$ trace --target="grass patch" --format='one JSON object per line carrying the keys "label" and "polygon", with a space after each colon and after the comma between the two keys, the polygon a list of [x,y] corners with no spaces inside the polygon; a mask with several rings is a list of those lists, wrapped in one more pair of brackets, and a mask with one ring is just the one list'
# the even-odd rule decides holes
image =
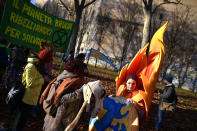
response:
{"label": "grass patch", "polygon": [[108,75],[114,78],[114,77],[118,76],[118,72],[117,72],[107,69],[100,67],[95,68],[94,66],[90,65],[88,65],[88,70],[89,70],[100,73]]}
{"label": "grass patch", "polygon": [[197,98],[197,93],[195,93],[191,91],[186,90],[181,88],[175,88],[176,92],[179,94],[184,95],[185,94],[190,96],[193,97]]}
{"label": "grass patch", "polygon": [[[181,88],[175,88],[175,90],[177,94],[190,96],[196,98],[197,98],[197,93],[195,93],[191,91],[186,90]],[[164,85],[159,83],[156,84],[156,89],[158,89],[162,90],[164,87]]]}

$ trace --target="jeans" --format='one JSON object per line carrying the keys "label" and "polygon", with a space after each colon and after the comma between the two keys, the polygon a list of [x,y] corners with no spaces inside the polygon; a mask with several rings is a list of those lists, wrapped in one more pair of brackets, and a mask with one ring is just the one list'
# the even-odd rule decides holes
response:
{"label": "jeans", "polygon": [[160,104],[158,107],[158,115],[157,122],[155,126],[156,129],[160,129],[162,126],[164,116],[165,112],[164,110],[160,110]]}
{"label": "jeans", "polygon": [[6,79],[6,88],[10,88],[10,80],[13,76],[14,74],[14,86],[16,83],[19,75],[20,69],[16,67],[11,67],[9,71],[8,75]]}
{"label": "jeans", "polygon": [[32,110],[34,106],[29,105],[22,102],[21,103],[19,106],[19,110],[16,117],[14,124],[13,130],[16,131],[23,131],[24,128],[28,119],[28,118],[31,114],[31,110]]}
{"label": "jeans", "polygon": [[47,82],[45,82],[41,89],[39,97],[37,103],[37,105],[33,107],[32,111],[31,112],[32,115],[37,114],[38,109],[39,111],[40,106],[41,106],[39,102],[40,102],[40,98],[45,89],[49,83]]}
{"label": "jeans", "polygon": [[2,73],[0,73],[0,85],[2,80],[4,74]]}

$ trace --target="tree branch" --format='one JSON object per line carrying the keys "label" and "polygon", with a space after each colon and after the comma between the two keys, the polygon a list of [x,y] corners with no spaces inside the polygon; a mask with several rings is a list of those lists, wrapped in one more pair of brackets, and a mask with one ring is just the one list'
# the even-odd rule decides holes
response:
{"label": "tree branch", "polygon": [[153,0],[148,0],[148,6],[152,6]]}
{"label": "tree branch", "polygon": [[74,0],[75,9],[77,9],[79,6],[79,0]]}
{"label": "tree branch", "polygon": [[142,0],[146,8],[148,5],[147,0]]}
{"label": "tree branch", "polygon": [[96,1],[97,0],[92,0],[92,1],[88,3],[83,7],[86,8],[87,7]]}
{"label": "tree branch", "polygon": [[73,16],[72,11],[66,6],[62,0],[59,0],[59,2],[61,2],[56,4],[61,4],[69,13],[69,15]]}
{"label": "tree branch", "polygon": [[68,11],[70,11],[68,7],[66,6],[62,0],[59,0],[62,6]]}
{"label": "tree branch", "polygon": [[165,1],[164,3],[161,3],[155,7],[155,8],[152,12],[153,15],[159,7],[165,4],[174,4],[178,5],[179,4],[183,5],[181,2],[181,0],[177,0],[177,2],[173,2],[166,0]]}
{"label": "tree branch", "polygon": [[79,0],[74,0],[74,4],[76,13],[80,12],[79,11],[79,6],[80,8],[79,4]]}

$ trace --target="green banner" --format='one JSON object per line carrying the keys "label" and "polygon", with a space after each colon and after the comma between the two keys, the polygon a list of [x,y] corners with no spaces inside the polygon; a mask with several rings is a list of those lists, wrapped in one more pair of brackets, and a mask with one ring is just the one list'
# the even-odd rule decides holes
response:
{"label": "green banner", "polygon": [[40,47],[41,42],[48,42],[52,43],[53,50],[61,52],[63,52],[67,49],[72,32],[74,24],[74,22],[66,20],[61,19],[49,14],[30,3],[26,0],[7,0],[6,3],[6,8],[5,6],[2,22],[1,24],[0,35],[7,39],[7,41],[11,42],[14,44],[19,45],[38,50]]}

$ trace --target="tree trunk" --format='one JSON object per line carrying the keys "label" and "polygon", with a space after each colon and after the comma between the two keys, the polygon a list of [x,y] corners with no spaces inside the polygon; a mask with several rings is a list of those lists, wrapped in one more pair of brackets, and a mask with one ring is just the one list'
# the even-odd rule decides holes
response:
{"label": "tree trunk", "polygon": [[85,5],[86,1],[87,0],[81,0],[81,2],[78,0],[74,0],[75,6],[76,15],[75,24],[72,35],[70,40],[68,50],[67,48],[67,53],[71,51],[75,51],[75,48],[78,34],[80,25],[80,22],[84,8],[88,7],[90,5],[96,1],[97,0],[93,0],[86,4]]}
{"label": "tree trunk", "polygon": [[194,92],[196,87],[195,87],[197,80],[197,75],[196,75],[194,80],[193,80],[192,84],[193,88],[192,86],[192,91]]}
{"label": "tree trunk", "polygon": [[[178,88],[181,88],[185,82],[185,77],[187,80],[187,74],[189,65],[190,64],[186,63],[186,68],[185,66],[186,69],[182,78],[180,77],[179,81]],[[183,70],[183,67],[182,68]]]}
{"label": "tree trunk", "polygon": [[123,53],[120,61],[120,65],[119,72],[121,70],[124,65],[124,63],[123,63],[125,59],[125,52],[124,55]]}
{"label": "tree trunk", "polygon": [[[162,80],[166,77],[166,74],[167,70],[172,63],[173,60],[172,57],[168,57],[172,55],[171,54],[170,51],[166,60],[166,64],[165,62],[162,68],[163,73]],[[167,62],[167,60],[168,60],[168,61]]]}
{"label": "tree trunk", "polygon": [[69,45],[67,52],[67,53],[71,51],[75,51],[76,42],[79,29],[81,16],[82,15],[82,11],[79,11],[77,14],[75,21],[75,23],[72,35],[70,40]]}
{"label": "tree trunk", "polygon": [[97,57],[95,57],[96,61],[95,59],[95,69],[97,66]]}
{"label": "tree trunk", "polygon": [[81,32],[79,38],[78,44],[77,47],[77,52],[76,50],[77,54],[79,54],[81,45],[82,43],[83,38],[84,34],[85,33]]}
{"label": "tree trunk", "polygon": [[165,64],[167,65],[164,65],[163,70],[162,80],[166,77],[166,73],[169,66],[169,64]]}
{"label": "tree trunk", "polygon": [[107,65],[108,63],[106,61],[105,69],[107,69]]}
{"label": "tree trunk", "polygon": [[89,53],[88,56],[87,65],[88,65],[90,57],[91,57],[90,54],[90,52],[86,51],[86,54]]}
{"label": "tree trunk", "polygon": [[141,49],[142,48],[150,41],[150,36],[151,22],[151,16],[152,18],[151,9],[152,3],[146,6],[145,5],[143,1],[142,3],[144,15],[144,22],[143,33],[143,37],[141,45]]}

